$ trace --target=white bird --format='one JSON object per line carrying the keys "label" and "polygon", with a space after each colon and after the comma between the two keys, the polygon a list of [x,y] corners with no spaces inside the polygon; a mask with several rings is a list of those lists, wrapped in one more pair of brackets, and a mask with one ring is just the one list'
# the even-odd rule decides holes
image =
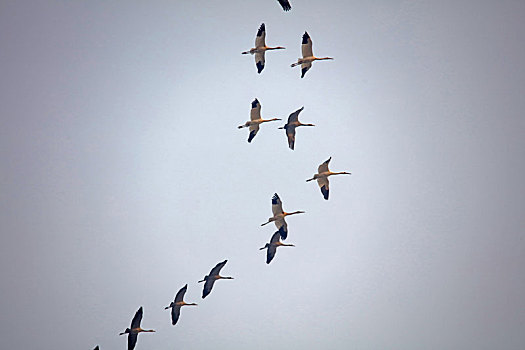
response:
{"label": "white bird", "polygon": [[287,237],[287,224],[284,217],[295,214],[306,213],[303,211],[297,211],[288,213],[283,211],[282,206],[282,202],[276,192],[272,198],[272,207],[273,217],[270,217],[267,222],[260,225],[263,226],[271,222],[274,222],[279,231],[281,237],[284,241]]}
{"label": "white bird", "polygon": [[225,265],[227,262],[227,260],[223,260],[225,261],[219,263],[210,271],[209,275],[206,275],[203,280],[198,281],[198,283],[204,282],[205,280],[205,284],[203,289],[202,298],[204,299],[211,291],[216,280],[221,279],[233,279],[233,277],[226,277],[219,275],[220,271]]}
{"label": "white bird", "polygon": [[301,126],[316,126],[313,124],[305,124],[301,123],[298,119],[300,113],[304,108],[305,107],[301,107],[301,108],[294,112],[289,115],[287,123],[282,127],[279,127],[279,129],[285,129],[286,134],[288,139],[289,148],[293,150],[294,150],[295,136],[295,128]]}
{"label": "white bird", "polygon": [[330,161],[331,161],[331,157],[321,164],[318,168],[318,173],[313,175],[312,179],[305,180],[308,182],[313,180],[317,180],[317,182],[320,188],[325,200],[328,200],[329,196],[329,182],[328,177],[332,175],[346,174],[351,175],[351,173],[347,172],[333,172],[329,170],[328,166]]}
{"label": "white bird", "polygon": [[248,142],[250,143],[256,135],[259,130],[259,125],[263,123],[278,120],[282,120],[278,118],[266,119],[261,119],[261,106],[257,98],[251,103],[250,117],[250,121],[248,121],[243,125],[238,126],[239,129],[246,127],[249,127],[250,134],[249,135]]}
{"label": "white bird", "polygon": [[302,75],[301,76],[302,79],[306,73],[311,67],[313,61],[320,60],[334,60],[330,57],[322,57],[320,58],[313,55],[312,45],[312,41],[310,37],[306,31],[303,35],[302,42],[302,58],[298,58],[296,63],[291,64],[291,67],[294,67],[301,64]]}
{"label": "white bird", "polygon": [[126,329],[124,332],[120,333],[120,335],[128,334],[128,350],[133,350],[137,341],[138,333],[143,332],[155,332],[155,330],[145,330],[140,327],[141,320],[143,315],[143,310],[142,305],[138,310],[133,318],[131,323],[131,327]]}
{"label": "white bird", "polygon": [[197,306],[197,304],[195,303],[186,303],[183,299],[185,294],[187,290],[187,283],[185,286],[178,291],[173,302],[171,302],[169,306],[165,307],[166,310],[170,308],[172,308],[171,313],[172,325],[176,324],[179,318],[180,314],[180,310],[182,306]]}
{"label": "white bird", "polygon": [[287,246],[296,247],[292,244],[286,244],[281,242],[280,239],[280,233],[281,232],[277,231],[272,235],[270,242],[265,245],[264,247],[260,248],[260,250],[267,249],[267,258],[266,263],[269,264],[272,260],[274,257],[276,253],[277,247],[282,246]]}
{"label": "white bird", "polygon": [[278,1],[282,7],[284,11],[288,11],[291,10],[291,6],[288,0],[278,0]]}
{"label": "white bird", "polygon": [[265,52],[269,50],[286,49],[280,46],[274,47],[270,47],[266,46],[265,41],[265,36],[266,34],[265,29],[265,25],[263,22],[258,30],[257,35],[255,41],[255,47],[250,49],[249,51],[242,52],[242,54],[255,54],[255,60],[257,69],[259,74],[261,73],[264,68],[265,62]]}

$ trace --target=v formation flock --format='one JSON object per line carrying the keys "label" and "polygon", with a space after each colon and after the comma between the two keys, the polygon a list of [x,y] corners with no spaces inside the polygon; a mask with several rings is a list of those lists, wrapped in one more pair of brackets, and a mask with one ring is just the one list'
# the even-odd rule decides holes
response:
{"label": "v formation flock", "polygon": [[[277,248],[283,246],[295,246],[291,244],[286,244],[280,241],[286,239],[288,235],[288,229],[285,217],[291,215],[304,213],[304,211],[285,212],[282,207],[282,201],[276,192],[272,198],[272,215],[262,226],[274,222],[278,230],[272,236],[269,242],[259,250],[267,249],[266,263],[269,264],[274,258]],[[286,49],[280,46],[274,47],[266,47],[265,40],[266,32],[264,23],[259,27],[255,41],[255,47],[241,53],[255,55],[255,62],[258,73],[261,73],[265,65],[265,52],[271,50]],[[318,60],[333,60],[329,57],[318,58],[313,55],[312,46],[312,41],[306,30],[302,38],[302,57],[290,67],[301,66],[301,79],[312,66],[312,62]],[[277,118],[261,119],[261,103],[255,98],[251,105],[250,120],[237,128],[249,128],[248,142],[252,142],[262,123],[281,120]],[[318,166],[318,172],[306,182],[316,180],[319,186],[324,199],[329,200],[329,183],[328,176],[352,173],[347,172],[333,172],[328,169],[330,158]],[[128,350],[133,350],[137,341],[138,334],[142,332],[155,332],[154,330],[142,329],[140,325],[144,308],[140,307],[132,319],[131,326],[119,335],[128,334]],[[278,129],[284,129],[287,136],[289,148],[294,151],[296,128],[300,126],[314,126],[314,124],[304,124],[299,121],[299,114],[305,107],[301,108],[290,114],[286,124]],[[204,282],[202,298],[206,298],[211,292],[215,282],[220,279],[233,279],[233,277],[221,276],[220,271],[226,264],[228,260],[224,260],[211,269],[210,273],[199,282]],[[188,287],[187,283],[177,293],[174,300],[165,309],[171,309],[171,319],[173,326],[178,322],[181,306],[196,306],[196,303],[186,303],[183,299]],[[278,0],[285,11],[289,11],[291,7],[288,0]],[[95,350],[99,349],[98,345]]]}

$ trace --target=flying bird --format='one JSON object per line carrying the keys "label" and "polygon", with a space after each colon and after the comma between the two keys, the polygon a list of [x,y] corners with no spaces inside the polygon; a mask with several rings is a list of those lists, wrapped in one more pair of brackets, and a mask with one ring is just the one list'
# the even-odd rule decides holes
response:
{"label": "flying bird", "polygon": [[304,213],[306,212],[302,211],[297,211],[288,213],[283,211],[282,207],[282,203],[277,193],[275,193],[272,198],[272,207],[273,217],[270,217],[267,222],[260,225],[263,226],[271,222],[274,222],[279,231],[281,237],[284,241],[287,237],[287,224],[285,220],[285,216],[297,214]]}
{"label": "flying bird", "polygon": [[137,341],[138,333],[143,332],[155,332],[155,330],[145,330],[140,327],[141,320],[143,315],[143,310],[142,305],[138,310],[133,318],[131,323],[131,327],[126,329],[124,332],[120,333],[120,335],[128,334],[128,350],[133,350],[135,346]]}
{"label": "flying bird", "polygon": [[288,0],[278,0],[279,3],[282,7],[284,11],[288,11],[291,10],[291,6]]}
{"label": "flying bird", "polygon": [[301,108],[294,112],[289,115],[287,123],[282,127],[279,127],[279,129],[285,129],[288,140],[289,148],[293,150],[294,150],[295,136],[295,131],[296,127],[303,126],[316,126],[313,124],[304,124],[302,123],[298,120],[300,112],[305,108],[301,106]]}
{"label": "flying bird", "polygon": [[202,298],[204,299],[211,291],[216,280],[221,279],[233,279],[233,277],[226,277],[219,275],[220,271],[225,265],[227,262],[227,260],[223,260],[225,261],[219,263],[210,271],[209,275],[206,275],[203,280],[198,281],[198,283],[204,282],[205,280],[205,284],[203,289]]}
{"label": "flying bird", "polygon": [[261,105],[257,98],[251,103],[250,117],[250,121],[248,121],[243,125],[238,126],[239,129],[246,127],[249,127],[250,134],[249,132],[248,142],[250,143],[256,135],[259,130],[259,125],[263,123],[278,120],[282,120],[278,118],[266,119],[261,119]]}
{"label": "flying bird", "polygon": [[313,61],[320,60],[334,60],[330,57],[326,57],[318,58],[313,55],[312,45],[312,41],[310,37],[306,31],[303,35],[302,42],[302,58],[298,58],[296,63],[291,64],[291,68],[301,64],[301,72],[302,70],[301,78],[303,78],[308,70],[311,68]]}
{"label": "flying bird", "polygon": [[194,303],[186,303],[183,299],[185,294],[187,290],[187,283],[185,286],[180,289],[177,293],[173,302],[171,302],[169,306],[165,307],[166,310],[170,308],[172,308],[171,313],[172,325],[176,324],[179,318],[180,314],[180,310],[182,306],[195,306],[198,304]]}
{"label": "flying bird", "polygon": [[329,170],[328,166],[330,161],[331,161],[331,157],[321,164],[318,168],[318,173],[313,175],[312,179],[305,180],[308,182],[313,180],[317,180],[317,182],[320,188],[325,200],[328,200],[329,196],[329,182],[328,177],[332,175],[346,174],[351,175],[351,173],[347,172],[333,172]]}
{"label": "flying bird", "polygon": [[280,46],[274,47],[270,47],[266,46],[265,41],[265,36],[266,34],[265,29],[265,25],[263,22],[258,30],[257,35],[255,41],[255,47],[250,49],[249,51],[242,52],[242,54],[255,54],[255,60],[257,69],[259,74],[261,73],[264,68],[265,64],[265,52],[269,50],[286,49]]}
{"label": "flying bird", "polygon": [[296,247],[292,244],[286,244],[281,242],[280,239],[280,233],[281,232],[277,231],[272,235],[270,242],[265,245],[264,247],[260,248],[260,250],[267,249],[267,256],[266,263],[269,264],[273,259],[276,253],[277,247],[282,246],[287,246]]}

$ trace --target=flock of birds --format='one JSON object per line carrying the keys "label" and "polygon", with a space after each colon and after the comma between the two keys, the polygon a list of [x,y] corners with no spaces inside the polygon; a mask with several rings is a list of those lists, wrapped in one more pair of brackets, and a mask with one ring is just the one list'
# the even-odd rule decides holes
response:
{"label": "flock of birds", "polygon": [[[281,242],[288,237],[288,228],[285,218],[292,215],[304,213],[304,211],[284,212],[280,198],[276,192],[272,198],[272,215],[261,227],[273,222],[278,230],[271,237],[270,242],[266,243],[260,250],[266,249],[266,263],[269,264],[274,258],[278,247],[287,246],[295,247],[293,244],[288,244]],[[265,62],[265,52],[271,50],[286,49],[280,46],[268,47],[265,43],[265,26],[263,22],[258,30],[255,42],[255,47],[241,53],[255,55],[255,60],[258,73],[260,74],[264,68]],[[331,57],[314,57],[312,49],[312,41],[306,30],[302,38],[302,57],[290,66],[293,67],[300,65],[302,70],[301,79],[312,66],[314,60],[331,60]],[[249,128],[248,142],[251,143],[258,132],[262,123],[280,120],[279,118],[265,119],[261,118],[261,105],[257,98],[251,103],[250,120],[237,128]],[[305,182],[316,180],[318,184],[324,199],[329,200],[329,182],[328,177],[333,175],[352,174],[348,172],[333,172],[328,169],[331,157],[318,166],[318,172]],[[126,328],[120,335],[128,335],[128,350],[133,350],[137,342],[138,334],[144,332],[155,332],[155,330],[140,328],[143,315],[142,305],[136,312],[131,322],[130,328]],[[204,283],[202,294],[202,299],[206,298],[211,292],[216,281],[220,279],[234,279],[229,276],[221,276],[220,272],[228,261],[224,260],[212,268],[209,274],[197,283]],[[289,148],[294,151],[296,128],[300,126],[316,126],[312,124],[304,124],[299,121],[299,114],[305,107],[301,108],[290,114],[286,124],[278,129],[284,129],[287,136]],[[171,320],[173,326],[179,321],[181,306],[197,306],[197,303],[186,303],[183,299],[189,285],[185,284],[176,294],[175,299],[164,309],[171,310]],[[288,0],[278,0],[285,12],[289,11],[291,6]],[[100,350],[97,345],[94,350]]]}

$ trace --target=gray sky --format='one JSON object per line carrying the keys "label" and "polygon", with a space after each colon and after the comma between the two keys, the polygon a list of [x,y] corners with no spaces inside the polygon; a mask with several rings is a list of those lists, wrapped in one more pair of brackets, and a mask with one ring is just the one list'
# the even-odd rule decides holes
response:
{"label": "gray sky", "polygon": [[[136,349],[522,349],[525,345],[525,187],[523,183],[525,164],[525,3],[521,1],[292,1],[293,10],[285,14],[275,1],[125,1],[0,1],[0,155],[1,301],[0,336],[3,349],[102,349],[126,349],[126,339],[117,335],[127,327],[139,305],[144,307],[143,327],[157,329],[157,333],[140,335]],[[302,121],[316,124],[315,128],[298,128],[295,152],[288,149],[281,122],[265,124],[251,145],[246,142],[248,131],[235,128],[249,118],[250,102],[256,97],[261,101],[263,118],[284,118],[303,105]],[[269,267],[261,248],[276,229],[273,225],[259,227],[271,214],[271,195],[279,193],[286,211],[305,210],[306,214],[289,217],[289,242],[297,248],[281,248]],[[300,56],[301,34],[309,31],[316,55],[336,57],[334,61],[316,62],[303,80],[289,65]],[[266,69],[258,76],[253,57],[239,54],[253,46],[257,28],[265,22],[267,45],[287,47],[266,54]],[[330,155],[332,171],[352,171],[352,176],[332,178],[330,200],[325,202],[316,184],[305,182]],[[196,283],[219,261],[230,260],[222,272],[236,279],[218,282],[210,296],[201,300],[202,285]],[[200,303],[197,308],[183,308],[178,326],[172,327],[165,307],[187,282],[186,301]]]}

